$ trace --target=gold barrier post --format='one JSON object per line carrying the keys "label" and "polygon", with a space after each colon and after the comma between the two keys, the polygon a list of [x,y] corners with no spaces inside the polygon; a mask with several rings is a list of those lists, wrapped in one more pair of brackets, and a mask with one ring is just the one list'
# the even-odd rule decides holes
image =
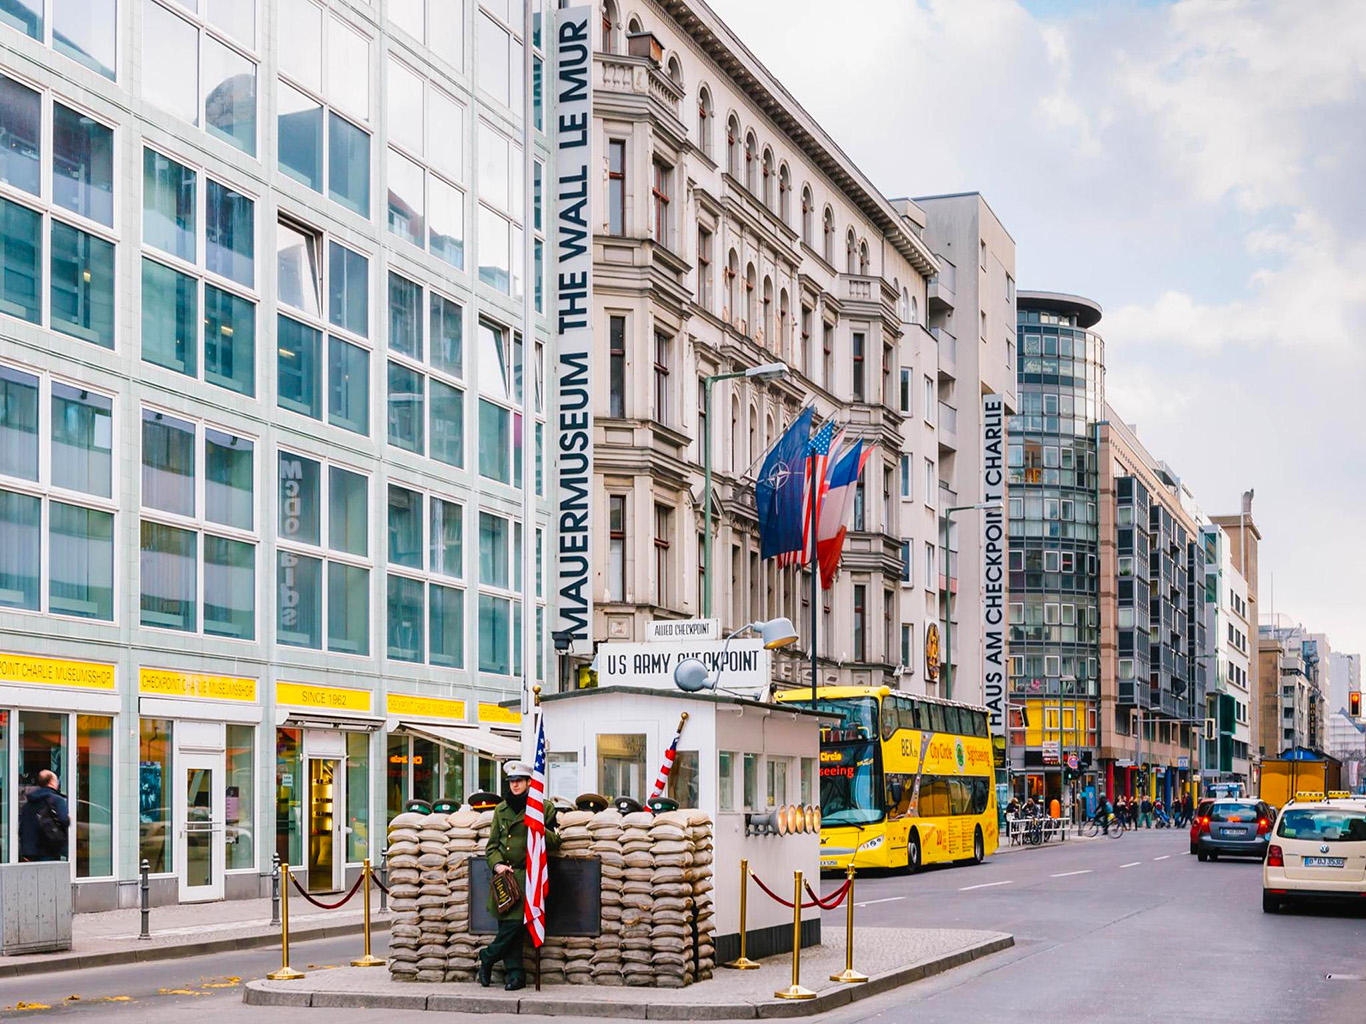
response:
{"label": "gold barrier post", "polygon": [[847,910],[846,921],[846,966],[842,973],[830,976],[831,981],[846,983],[860,983],[869,981],[868,976],[853,969],[854,907],[854,884],[855,870],[852,860],[847,869],[847,891],[845,897]]}
{"label": "gold barrier post", "polygon": [[790,987],[774,992],[775,998],[801,1000],[815,998],[816,992],[800,986],[800,942],[802,887],[802,871],[794,871],[794,901],[792,980]]}
{"label": "gold barrier post", "polygon": [[371,955],[371,922],[370,899],[371,863],[368,857],[363,862],[364,916],[364,952],[362,957],[351,961],[351,965],[355,967],[380,967],[385,966],[386,960]]}
{"label": "gold barrier post", "polygon": [[742,859],[740,863],[740,893],[739,916],[740,950],[738,958],[722,965],[725,968],[741,970],[758,969],[761,964],[748,958],[746,954],[747,904],[747,887],[749,872],[747,859]]}
{"label": "gold barrier post", "polygon": [[267,980],[295,980],[303,978],[305,974],[290,967],[289,962],[289,899],[290,867],[287,862],[281,865],[282,890],[281,917],[282,965],[280,969],[267,975]]}

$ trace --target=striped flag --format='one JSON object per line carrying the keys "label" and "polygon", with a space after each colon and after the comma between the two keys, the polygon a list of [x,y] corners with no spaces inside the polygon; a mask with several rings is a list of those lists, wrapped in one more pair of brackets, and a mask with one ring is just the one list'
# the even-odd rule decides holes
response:
{"label": "striped flag", "polygon": [[545,909],[548,890],[548,870],[544,812],[546,781],[545,771],[546,749],[543,719],[538,715],[536,751],[532,774],[527,794],[525,817],[527,828],[527,858],[524,900],[524,918],[534,946],[541,947],[545,938]]}
{"label": "striped flag", "polygon": [[680,721],[679,728],[675,735],[671,744],[666,752],[651,795],[651,799],[663,795],[676,755],[677,748],[685,720]]}
{"label": "striped flag", "polygon": [[835,427],[833,420],[827,420],[811,439],[808,446],[807,481],[803,504],[803,546],[802,565],[811,562],[812,547],[815,541],[811,529],[812,510],[811,503],[815,501],[817,517],[827,484],[825,476],[834,439]]}

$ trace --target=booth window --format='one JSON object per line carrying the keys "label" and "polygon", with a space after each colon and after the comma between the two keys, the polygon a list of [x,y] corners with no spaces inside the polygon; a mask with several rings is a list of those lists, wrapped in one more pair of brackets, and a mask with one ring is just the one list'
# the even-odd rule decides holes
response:
{"label": "booth window", "polygon": [[718,755],[718,808],[720,812],[731,812],[735,811],[734,796],[734,767],[735,753],[727,751],[721,751]]}
{"label": "booth window", "polygon": [[787,804],[787,785],[788,763],[786,759],[770,757],[767,761],[767,807],[780,806]]}
{"label": "booth window", "polygon": [[680,807],[694,808],[699,806],[699,751],[690,751],[678,750],[668,779],[667,796],[678,802]]}
{"label": "booth window", "polygon": [[645,770],[646,738],[644,734],[600,734],[597,738],[597,753],[598,757],[597,774],[599,790],[610,797],[628,796],[641,801],[645,796]]}
{"label": "booth window", "polygon": [[152,874],[171,872],[173,867],[171,798],[172,772],[172,724],[171,720],[142,718],[140,724],[139,781],[139,825],[140,859],[147,861]]}
{"label": "booth window", "polygon": [[226,828],[226,869],[231,870],[242,870],[255,868],[254,763],[254,727],[250,725],[227,724],[226,729],[226,750],[227,786],[225,791],[224,812]]}
{"label": "booth window", "polygon": [[756,810],[758,806],[758,763],[759,755],[746,752],[743,756],[743,810],[748,811]]}
{"label": "booth window", "polygon": [[351,732],[347,734],[347,747],[346,814],[350,831],[347,838],[347,862],[359,862],[369,854],[369,803],[370,781],[369,758],[370,734],[362,732]]}
{"label": "booth window", "polygon": [[803,757],[800,761],[800,800],[802,804],[808,806],[814,803],[815,758]]}

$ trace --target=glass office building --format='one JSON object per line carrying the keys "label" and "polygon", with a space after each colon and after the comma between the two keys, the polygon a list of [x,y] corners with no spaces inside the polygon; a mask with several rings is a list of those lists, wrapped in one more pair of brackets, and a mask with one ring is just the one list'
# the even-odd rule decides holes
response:
{"label": "glass office building", "polygon": [[274,853],[320,892],[336,888],[382,845],[386,816],[409,797],[454,798],[495,783],[494,758],[516,752],[517,715],[499,704],[519,694],[524,660],[534,679],[546,674],[544,423],[547,411],[543,184],[550,152],[541,93],[545,9],[501,0],[256,0],[203,4],[173,0],[33,0],[0,8],[0,415],[0,863],[18,860],[18,816],[41,770],[55,770],[74,810],[69,854],[79,910],[135,905],[139,860],[150,861],[156,903],[265,895]]}
{"label": "glass office building", "polygon": [[1051,292],[1017,292],[1019,413],[1009,419],[1008,513],[1010,518],[1009,585],[1010,602],[1009,745],[1014,794],[1049,799],[1064,796],[1063,776],[1068,754],[1076,754],[1083,787],[1094,782],[1099,721],[1099,588],[1097,424],[1104,408],[1104,341],[1092,328],[1101,318],[1100,306],[1084,298]]}

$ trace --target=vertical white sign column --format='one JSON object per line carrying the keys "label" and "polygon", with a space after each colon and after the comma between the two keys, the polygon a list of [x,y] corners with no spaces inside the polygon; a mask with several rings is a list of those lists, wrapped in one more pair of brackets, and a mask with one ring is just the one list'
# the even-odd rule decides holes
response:
{"label": "vertical white sign column", "polygon": [[554,94],[555,219],[553,241],[556,282],[555,320],[557,405],[554,431],[556,542],[557,632],[568,633],[572,640],[592,640],[591,486],[593,481],[591,379],[591,285],[593,237],[591,155],[592,6],[562,9],[556,15],[554,39]]}
{"label": "vertical white sign column", "polygon": [[1007,506],[1006,468],[1007,438],[1005,403],[1001,395],[987,394],[982,396],[982,503],[996,503],[997,507],[984,509],[982,515],[982,602],[984,703],[988,709],[989,729],[998,756],[1005,751],[1008,669],[1007,630]]}

